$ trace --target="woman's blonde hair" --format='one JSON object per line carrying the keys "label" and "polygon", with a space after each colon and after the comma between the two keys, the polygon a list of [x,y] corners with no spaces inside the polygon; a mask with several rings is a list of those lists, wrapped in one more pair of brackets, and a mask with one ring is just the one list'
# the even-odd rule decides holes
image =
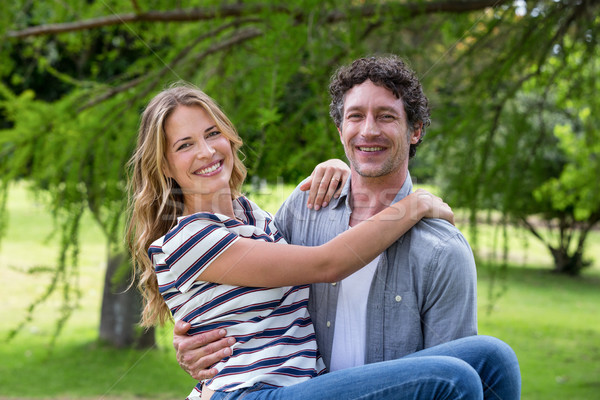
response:
{"label": "woman's blonde hair", "polygon": [[126,236],[134,267],[139,280],[138,285],[144,300],[141,325],[145,327],[154,326],[157,322],[162,324],[172,316],[159,292],[155,271],[147,252],[152,242],[166,234],[176,224],[177,218],[183,214],[183,196],[181,190],[173,179],[167,178],[164,173],[166,140],[165,125],[168,118],[178,106],[199,106],[212,117],[218,129],[230,141],[234,158],[234,164],[229,184],[233,199],[241,195],[241,187],[246,175],[246,169],[240,157],[242,142],[234,126],[214,100],[198,89],[188,84],[179,83],[161,92],[151,100],[142,115],[138,136],[137,147],[129,163],[131,173],[129,183],[130,218],[127,229]]}

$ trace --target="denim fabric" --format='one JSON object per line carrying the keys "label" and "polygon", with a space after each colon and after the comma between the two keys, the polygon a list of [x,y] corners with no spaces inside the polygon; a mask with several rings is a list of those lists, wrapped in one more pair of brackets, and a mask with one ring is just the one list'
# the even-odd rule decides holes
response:
{"label": "denim fabric", "polygon": [[215,392],[211,400],[310,400],[393,399],[399,400],[418,399],[434,400],[439,399],[490,399],[515,400],[520,398],[521,381],[517,358],[512,349],[500,340],[485,336],[471,336],[426,349],[400,359],[371,364],[325,374],[301,383],[285,387],[275,387],[263,384],[258,384],[251,388],[238,390],[233,392]]}

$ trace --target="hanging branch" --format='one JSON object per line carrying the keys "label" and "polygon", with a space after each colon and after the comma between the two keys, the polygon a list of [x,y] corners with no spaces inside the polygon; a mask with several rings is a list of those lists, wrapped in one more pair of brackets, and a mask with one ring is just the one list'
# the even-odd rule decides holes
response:
{"label": "hanging branch", "polygon": [[132,5],[137,14],[141,14],[142,12],[140,7],[137,1],[138,0],[131,0]]}

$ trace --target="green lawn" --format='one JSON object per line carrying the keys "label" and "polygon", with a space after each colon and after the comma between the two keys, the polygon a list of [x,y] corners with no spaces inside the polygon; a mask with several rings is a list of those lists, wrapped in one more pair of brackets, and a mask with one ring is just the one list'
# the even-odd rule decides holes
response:
{"label": "green lawn", "polygon": [[[99,231],[90,218],[84,218],[86,228],[82,235],[80,286],[83,294],[79,305],[53,349],[48,347],[61,302],[60,292],[51,297],[47,303],[37,309],[33,318],[12,341],[6,343],[5,334],[19,323],[30,302],[42,294],[49,279],[48,273],[30,274],[23,272],[34,266],[52,266],[56,258],[52,224],[47,212],[20,186],[13,188],[9,201],[10,219],[7,234],[0,244],[0,281],[4,283],[0,311],[3,323],[0,328],[0,398],[73,399],[77,398],[126,399],[184,399],[194,383],[177,365],[171,345],[171,327],[157,331],[158,347],[148,351],[127,350],[117,351],[102,346],[96,342],[104,268],[105,244]],[[600,232],[593,232],[588,248],[589,255],[595,255],[594,266],[577,279],[550,274],[550,260],[544,249],[520,231],[511,231],[510,266],[504,269],[488,260],[487,256],[478,262],[479,286],[479,332],[501,338],[514,348],[520,360],[523,380],[523,399],[596,399],[600,390],[600,320],[598,314],[600,293]],[[273,212],[291,188],[281,186],[251,197]],[[483,227],[479,243],[483,254],[488,254],[496,232],[493,228]]]}

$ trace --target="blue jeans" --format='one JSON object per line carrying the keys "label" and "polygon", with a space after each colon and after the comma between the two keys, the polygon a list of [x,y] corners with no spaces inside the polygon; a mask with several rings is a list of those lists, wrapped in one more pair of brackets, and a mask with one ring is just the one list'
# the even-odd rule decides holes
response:
{"label": "blue jeans", "polygon": [[489,336],[470,336],[423,350],[396,360],[385,361],[328,373],[292,386],[282,387],[261,384],[231,392],[215,392],[210,400],[284,400],[302,400],[395,399],[399,400],[410,399],[490,399],[513,400],[520,398],[521,381],[518,361],[512,349],[502,341]]}

